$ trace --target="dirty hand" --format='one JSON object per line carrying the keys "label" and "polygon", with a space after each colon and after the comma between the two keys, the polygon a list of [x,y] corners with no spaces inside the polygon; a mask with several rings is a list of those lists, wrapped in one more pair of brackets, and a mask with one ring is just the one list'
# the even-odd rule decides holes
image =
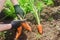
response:
{"label": "dirty hand", "polygon": [[22,25],[20,24],[22,23],[27,20],[16,20],[11,22],[12,28],[17,28]]}
{"label": "dirty hand", "polygon": [[17,21],[13,21],[11,22],[12,28],[17,28],[21,25],[21,21],[19,20],[15,20]]}
{"label": "dirty hand", "polygon": [[21,18],[22,17],[24,16],[24,12],[20,6],[18,5],[14,5],[14,7],[16,14],[20,14]]}

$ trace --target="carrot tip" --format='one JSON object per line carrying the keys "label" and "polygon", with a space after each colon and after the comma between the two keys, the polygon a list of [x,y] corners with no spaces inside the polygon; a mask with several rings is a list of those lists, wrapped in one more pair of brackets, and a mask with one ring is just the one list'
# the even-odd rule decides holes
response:
{"label": "carrot tip", "polygon": [[31,28],[27,22],[23,22],[25,23],[22,23],[23,28],[28,29],[26,30],[32,31]]}
{"label": "carrot tip", "polygon": [[29,29],[30,32],[33,30]]}
{"label": "carrot tip", "polygon": [[18,29],[17,27],[16,37],[15,35],[15,40],[17,40],[21,34],[22,30],[22,26],[21,25]]}
{"label": "carrot tip", "polygon": [[43,29],[41,24],[39,25],[37,25],[38,32],[41,34],[43,34]]}

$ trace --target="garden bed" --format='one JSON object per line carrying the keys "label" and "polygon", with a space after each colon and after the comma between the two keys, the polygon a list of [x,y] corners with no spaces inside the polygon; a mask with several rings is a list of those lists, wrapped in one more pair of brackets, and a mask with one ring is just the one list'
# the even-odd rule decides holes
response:
{"label": "garden bed", "polygon": [[[38,33],[36,25],[35,20],[33,17],[30,13],[29,14],[27,14],[26,18],[28,19],[27,21],[28,21],[29,24],[29,23],[32,29],[32,32],[30,32],[26,30],[24,28],[22,33],[19,39],[19,40],[60,40],[60,14],[59,14],[59,11],[56,10],[60,10],[60,7],[58,6],[58,7],[49,7],[44,9],[42,13],[41,13],[41,23],[43,25],[43,34],[41,35]],[[0,40],[13,40],[15,36],[15,33],[16,33],[16,29],[11,29],[11,30],[9,30],[5,33],[5,36],[2,37],[0,37]],[[9,23],[10,22],[10,20],[8,22],[4,20],[5,23]],[[51,18],[53,18],[52,20]],[[58,14],[56,15],[56,14]],[[50,18],[50,17],[52,17]],[[53,15],[52,15],[53,14]],[[56,18],[56,19],[55,19]],[[50,19],[51,19],[51,20]]]}

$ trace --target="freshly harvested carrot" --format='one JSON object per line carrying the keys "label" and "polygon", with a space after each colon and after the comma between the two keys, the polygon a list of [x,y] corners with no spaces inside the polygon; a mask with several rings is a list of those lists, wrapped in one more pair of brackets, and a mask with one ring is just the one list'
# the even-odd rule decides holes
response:
{"label": "freshly harvested carrot", "polygon": [[15,40],[17,40],[21,34],[22,30],[22,26],[21,26],[17,28],[16,37],[15,35]]}
{"label": "freshly harvested carrot", "polygon": [[40,24],[38,25],[37,26],[38,31],[41,35],[43,33],[43,29],[41,24]]}
{"label": "freshly harvested carrot", "polygon": [[22,27],[30,31],[32,31],[31,28],[27,22],[23,22],[22,25]]}

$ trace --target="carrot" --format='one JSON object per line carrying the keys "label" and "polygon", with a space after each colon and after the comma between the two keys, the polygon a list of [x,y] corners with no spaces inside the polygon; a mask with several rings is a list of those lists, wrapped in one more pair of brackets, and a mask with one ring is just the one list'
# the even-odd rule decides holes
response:
{"label": "carrot", "polygon": [[41,24],[40,24],[38,25],[37,26],[38,31],[41,35],[43,33],[43,29]]}
{"label": "carrot", "polygon": [[23,22],[22,24],[23,28],[27,29],[27,30],[31,31],[31,28],[27,22]]}
{"label": "carrot", "polygon": [[17,30],[15,40],[19,39],[18,38],[21,34],[22,30],[22,26],[18,27]]}

